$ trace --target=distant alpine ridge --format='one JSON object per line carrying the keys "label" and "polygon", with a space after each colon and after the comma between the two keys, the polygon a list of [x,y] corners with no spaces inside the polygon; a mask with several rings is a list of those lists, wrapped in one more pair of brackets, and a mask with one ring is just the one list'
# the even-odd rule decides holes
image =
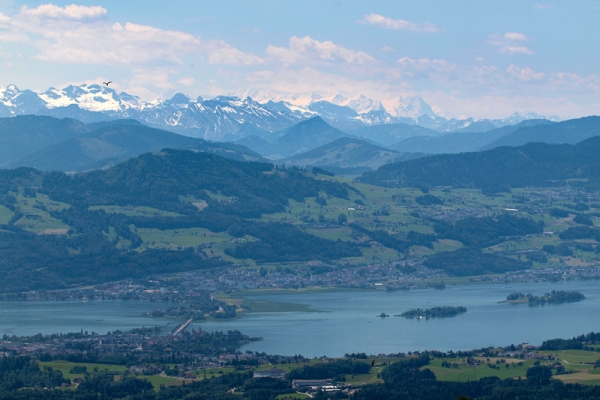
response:
{"label": "distant alpine ridge", "polygon": [[[136,96],[124,92],[118,93],[112,88],[97,84],[70,85],[62,89],[51,88],[43,93],[19,89],[13,84],[0,88],[0,118],[30,114],[50,116],[60,118],[73,118],[86,123],[120,119],[134,119],[149,126],[169,130],[183,135],[215,141],[235,141],[248,136],[266,137],[269,133],[283,131],[304,120],[319,116],[336,128],[347,132],[375,125],[402,124],[417,126],[445,133],[459,131],[483,132],[531,119],[542,119],[546,117],[533,113],[522,116],[516,113],[504,119],[475,121],[471,118],[458,120],[441,117],[420,97],[391,97],[380,102],[361,95],[353,98],[348,98],[338,95],[327,97],[312,95],[308,98],[282,98],[263,91],[242,91],[230,96],[219,96],[209,99],[201,98],[191,99],[184,94],[178,93],[168,100],[145,101]],[[551,121],[558,117],[549,117]]]}

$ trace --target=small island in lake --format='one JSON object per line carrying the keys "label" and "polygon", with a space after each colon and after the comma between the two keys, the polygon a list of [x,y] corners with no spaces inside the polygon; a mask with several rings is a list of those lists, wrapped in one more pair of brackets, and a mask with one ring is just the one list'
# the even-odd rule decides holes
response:
{"label": "small island in lake", "polygon": [[449,306],[447,307],[435,307],[428,309],[422,309],[418,308],[407,311],[397,316],[408,318],[436,318],[453,317],[459,314],[467,312],[466,308],[461,306],[455,307]]}
{"label": "small island in lake", "polygon": [[581,301],[585,299],[585,296],[581,293],[577,291],[557,291],[553,290],[553,291],[542,296],[535,296],[529,293],[526,295],[522,293],[512,293],[508,295],[506,300],[501,303],[527,303],[531,306],[549,304],[557,304],[575,302]]}

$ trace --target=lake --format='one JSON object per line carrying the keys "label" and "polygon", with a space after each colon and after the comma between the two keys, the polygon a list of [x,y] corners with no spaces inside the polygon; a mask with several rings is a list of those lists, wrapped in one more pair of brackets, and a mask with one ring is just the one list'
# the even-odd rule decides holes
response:
{"label": "lake", "polygon": [[[300,354],[309,357],[328,355],[333,357],[352,352],[364,352],[372,354],[431,349],[440,350],[468,350],[476,348],[524,343],[539,345],[543,340],[560,337],[567,338],[593,331],[600,332],[600,281],[574,281],[570,282],[454,286],[443,290],[418,290],[393,292],[367,291],[251,296],[255,299],[306,304],[319,312],[250,313],[237,320],[204,322],[197,324],[207,331],[236,329],[253,336],[261,336],[265,339],[241,348],[275,354],[291,355]],[[526,304],[498,304],[511,292],[520,292],[541,295],[552,290],[578,290],[588,298],[578,303],[530,307]],[[390,315],[398,314],[413,308],[430,308],[437,306],[466,306],[467,313],[449,318],[422,320],[395,317],[383,318],[375,317],[383,312]]]}
{"label": "lake", "polygon": [[104,334],[118,329],[127,330],[138,327],[150,327],[169,324],[174,328],[178,323],[172,319],[143,317],[140,313],[166,306],[162,303],[133,301],[111,300],[97,301],[8,301],[0,302],[0,335],[27,335],[75,332],[82,330]]}
{"label": "lake", "polygon": [[[514,284],[485,284],[454,286],[444,290],[419,290],[394,292],[372,291],[356,291],[250,296],[254,299],[308,304],[315,312],[249,313],[238,319],[226,321],[205,321],[191,325],[208,331],[237,329],[246,334],[264,337],[263,341],[252,343],[242,348],[273,354],[315,356],[341,356],[346,352],[387,353],[429,349],[442,350],[466,350],[490,346],[501,346],[526,342],[539,346],[543,340],[559,337],[568,338],[593,331],[600,332],[600,281]],[[177,321],[165,318],[152,319],[140,316],[142,312],[165,306],[164,304],[134,301],[92,301],[86,302],[64,301],[0,302],[0,334],[32,335],[38,333],[70,332],[82,330],[104,333],[118,329],[124,330],[143,326],[166,325],[175,326]],[[552,290],[578,290],[588,298],[578,303],[532,307],[525,304],[498,304],[511,292],[520,292],[541,295]],[[392,317],[382,319],[376,316],[384,312],[390,315],[398,314],[413,308],[430,308],[437,306],[466,306],[468,312],[451,318],[421,320]]]}

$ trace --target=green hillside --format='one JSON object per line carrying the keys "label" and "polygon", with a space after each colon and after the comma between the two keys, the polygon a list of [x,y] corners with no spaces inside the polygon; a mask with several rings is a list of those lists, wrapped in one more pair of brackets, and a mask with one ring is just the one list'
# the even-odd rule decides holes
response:
{"label": "green hillside", "polygon": [[42,149],[68,139],[81,136],[92,130],[84,124],[74,119],[58,119],[49,117],[29,115],[21,116],[6,118],[0,118],[0,141],[2,144],[0,147],[0,167],[5,168],[12,163],[20,159],[28,156]]}
{"label": "green hillside", "polygon": [[[207,153],[176,150],[164,150],[139,156],[111,168],[83,173],[42,172],[27,168],[0,171],[0,269],[6,278],[0,285],[0,292],[50,289],[209,268],[234,267],[273,270],[283,265],[299,275],[372,265],[393,268],[396,261],[407,261],[401,272],[422,279],[442,275],[446,281],[472,275],[512,273],[530,268],[561,268],[566,265],[583,269],[599,261],[600,197],[595,191],[581,192],[582,187],[591,183],[582,180],[552,181],[552,186],[490,190],[453,187],[387,188],[302,169],[277,167],[272,164],[238,161]],[[578,146],[530,144],[521,149],[501,148],[497,159],[507,161],[504,151],[516,151],[527,160],[545,160],[539,169],[564,176],[571,171],[587,171],[586,164],[593,173],[598,138]],[[398,281],[382,281],[382,285],[396,285]],[[399,166],[423,161],[414,159]]]}
{"label": "green hillside", "polygon": [[[470,152],[477,151],[481,148],[522,128],[538,125],[545,125],[553,123],[547,120],[528,120],[515,125],[510,125],[495,129],[491,129],[484,131],[473,130],[482,125],[475,123],[458,131],[435,137],[431,136],[419,136],[408,138],[398,143],[393,144],[390,148],[394,150],[408,152],[419,152],[432,154]],[[489,148],[498,147],[499,146],[493,146]]]}
{"label": "green hillside", "polygon": [[569,120],[556,123],[525,127],[521,127],[510,134],[502,137],[481,148],[484,150],[502,146],[520,146],[531,142],[558,143],[575,144],[591,137],[600,135],[600,117],[596,116],[582,118]]}
{"label": "green hillside", "polygon": [[384,186],[417,186],[425,184],[433,186],[447,186],[473,188],[502,188],[536,186],[555,186],[567,179],[589,179],[595,183],[598,179],[600,162],[597,155],[600,150],[600,137],[594,137],[574,145],[558,144],[530,143],[520,147],[501,147],[486,151],[456,154],[441,154],[400,163],[385,165],[376,171],[365,173],[359,181]]}
{"label": "green hillside", "polygon": [[116,122],[91,124],[92,127],[99,126],[95,130],[73,137],[68,138],[58,143],[52,144],[25,157],[8,163],[9,167],[27,166],[42,170],[67,171],[78,171],[104,168],[143,153],[160,150],[164,148],[181,148],[218,154],[233,159],[254,161],[263,159],[260,155],[242,146],[229,143],[213,143],[200,139],[187,137],[163,130],[151,128],[138,123],[115,121]]}
{"label": "green hillside", "polygon": [[361,168],[365,170],[376,169],[383,165],[394,162],[403,161],[424,156],[421,154],[404,154],[371,144],[363,140],[343,137],[327,144],[289,158],[283,161],[287,164],[303,166],[316,166],[328,168],[332,168],[336,170],[352,168],[352,169]]}

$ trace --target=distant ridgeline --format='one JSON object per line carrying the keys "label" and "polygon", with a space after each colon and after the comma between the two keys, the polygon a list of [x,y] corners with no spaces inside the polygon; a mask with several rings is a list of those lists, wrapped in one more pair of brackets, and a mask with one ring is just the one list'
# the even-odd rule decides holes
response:
{"label": "distant ridgeline", "polygon": [[541,296],[535,296],[531,294],[515,293],[508,295],[505,302],[516,303],[527,303],[531,306],[550,304],[557,304],[583,301],[586,297],[581,293],[577,291],[556,291],[554,290]]}
{"label": "distant ridgeline", "polygon": [[467,313],[467,308],[460,306],[445,306],[443,307],[435,307],[428,309],[422,309],[418,308],[410,310],[396,316],[408,318],[438,318],[453,317],[458,315],[462,313]]}
{"label": "distant ridgeline", "polygon": [[564,144],[529,143],[519,147],[500,147],[485,151],[455,154],[440,154],[399,163],[387,164],[375,171],[364,173],[357,181],[388,187],[419,187],[423,185],[438,186],[452,186],[458,188],[477,188],[494,191],[510,188],[533,186],[562,186],[567,179],[588,179],[580,184],[595,190],[600,186],[600,160],[597,156],[600,152],[600,136],[595,136],[574,145]]}

